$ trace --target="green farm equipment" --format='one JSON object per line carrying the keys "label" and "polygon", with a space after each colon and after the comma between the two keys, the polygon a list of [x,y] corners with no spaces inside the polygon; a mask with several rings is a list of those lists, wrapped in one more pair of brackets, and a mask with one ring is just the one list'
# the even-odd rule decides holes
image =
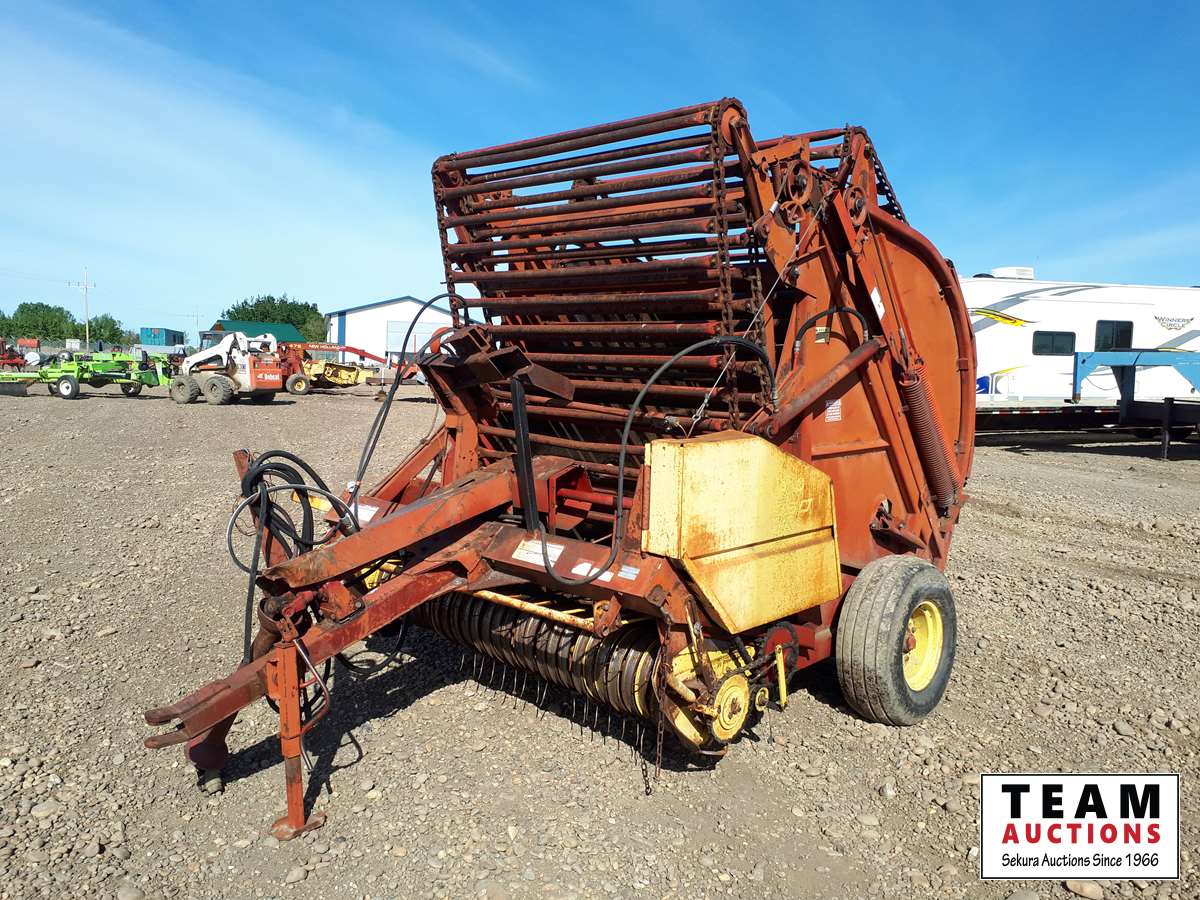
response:
{"label": "green farm equipment", "polygon": [[111,352],[81,353],[64,352],[36,370],[27,372],[0,372],[0,394],[25,396],[30,385],[41,383],[46,385],[50,393],[64,399],[76,399],[79,395],[81,385],[98,388],[111,384],[117,384],[125,396],[132,397],[138,395],[144,387],[167,385],[171,380],[170,364],[166,355],[132,354]]}

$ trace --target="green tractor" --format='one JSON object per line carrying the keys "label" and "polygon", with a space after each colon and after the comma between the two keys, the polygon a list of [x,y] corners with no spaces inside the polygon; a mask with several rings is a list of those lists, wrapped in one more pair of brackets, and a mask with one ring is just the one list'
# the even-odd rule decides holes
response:
{"label": "green tractor", "polygon": [[126,397],[137,396],[143,388],[169,384],[171,378],[170,363],[167,356],[158,354],[133,354],[112,352],[76,353],[65,351],[32,372],[0,372],[0,394],[26,395],[29,385],[40,383],[45,384],[51,394],[64,399],[77,399],[82,383],[96,389],[111,384],[117,384]]}

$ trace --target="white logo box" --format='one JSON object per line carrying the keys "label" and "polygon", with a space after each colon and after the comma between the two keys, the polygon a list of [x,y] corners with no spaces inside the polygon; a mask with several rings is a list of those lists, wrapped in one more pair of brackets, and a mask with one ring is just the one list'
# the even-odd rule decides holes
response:
{"label": "white logo box", "polygon": [[1179,878],[1179,800],[1180,778],[1179,774],[1008,774],[986,773],[981,776],[981,803],[980,826],[981,876],[984,880],[1017,879],[1113,879],[1174,880]]}

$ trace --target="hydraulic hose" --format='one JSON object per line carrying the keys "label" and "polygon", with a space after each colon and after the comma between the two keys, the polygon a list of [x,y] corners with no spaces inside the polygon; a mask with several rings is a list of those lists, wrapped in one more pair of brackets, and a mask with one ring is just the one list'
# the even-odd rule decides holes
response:
{"label": "hydraulic hose", "polygon": [[870,330],[866,317],[858,310],[852,307],[844,306],[834,306],[816,313],[804,322],[797,331],[795,341],[799,342],[807,331],[823,318],[830,317],[839,313],[849,314],[857,318],[862,326],[864,342],[870,338]]}
{"label": "hydraulic hose", "polygon": [[548,575],[556,582],[567,587],[581,586],[595,582],[615,562],[619,552],[619,544],[624,515],[624,503],[625,460],[634,419],[646,396],[655,383],[684,356],[706,347],[726,345],[744,349],[759,357],[770,380],[772,406],[776,403],[776,386],[769,358],[762,347],[746,338],[733,335],[726,335],[706,339],[695,343],[681,350],[661,365],[650,377],[635,398],[628,411],[622,433],[617,466],[617,484],[612,537],[608,558],[590,574],[578,579],[567,578],[554,571],[548,552],[546,535],[539,519],[537,530],[544,566]]}
{"label": "hydraulic hose", "polygon": [[[333,538],[340,530],[332,528],[323,538],[315,539],[315,523],[310,494],[324,496],[338,511],[341,521],[341,530],[360,531],[355,506],[355,501],[379,440],[400,381],[398,376],[394,381],[369,430],[347,501],[334,494],[316,471],[296,454],[281,450],[268,451],[258,457],[242,478],[241,491],[243,498],[230,516],[226,536],[227,549],[235,565],[249,575],[243,623],[243,665],[251,661],[255,589],[262,553],[264,531],[277,541],[288,558],[310,550]],[[233,545],[233,533],[238,518],[248,505],[256,501],[258,523],[249,566],[240,560]],[[394,651],[377,664],[359,666],[338,653],[337,661],[353,674],[363,678],[382,670],[398,656],[403,644],[405,629],[402,625]],[[301,521],[299,529],[285,511],[271,500],[271,495],[282,490],[292,491],[298,498],[301,508]],[[454,292],[446,292],[425,300],[410,322],[402,344],[403,355],[420,316],[439,299],[462,298]],[[267,484],[267,476],[281,478],[283,483]]]}
{"label": "hydraulic hose", "polygon": [[[354,504],[379,440],[400,382],[398,369],[397,374],[369,430],[360,458],[354,481],[349,494],[349,504]],[[405,352],[417,322],[427,309],[439,300],[451,298],[463,301],[462,297],[454,292],[445,292],[434,296],[424,302],[408,325],[402,344],[401,356]],[[465,321],[470,324],[469,316]]]}

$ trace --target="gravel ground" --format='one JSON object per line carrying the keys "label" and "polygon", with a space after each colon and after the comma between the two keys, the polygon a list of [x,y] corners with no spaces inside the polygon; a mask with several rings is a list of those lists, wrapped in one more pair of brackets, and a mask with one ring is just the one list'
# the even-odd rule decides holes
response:
{"label": "gravel ground", "polygon": [[[283,806],[282,769],[270,711],[261,703],[241,717],[231,739],[234,757],[224,793],[202,794],[178,750],[144,751],[142,710],[168,702],[233,668],[239,657],[243,579],[226,558],[222,536],[235,489],[229,453],[239,447],[292,449],[311,461],[332,485],[347,481],[376,405],[367,391],[283,399],[269,407],[178,407],[157,390],[132,399],[86,388],[82,400],[0,398],[6,422],[0,501],[10,537],[0,549],[0,591],[7,618],[0,646],[0,897],[443,897],[740,896],[1067,897],[1061,883],[981,883],[976,876],[979,771],[1174,771],[1183,773],[1182,881],[1162,884],[1107,883],[1104,896],[1200,897],[1196,669],[1200,662],[1199,444],[1178,445],[1174,463],[1157,462],[1154,444],[1116,436],[987,438],[981,446],[949,572],[960,605],[959,663],[940,711],[920,726],[897,731],[857,720],[842,704],[829,666],[804,674],[786,714],[773,714],[709,771],[668,754],[648,796],[636,731],[599,718],[593,731],[568,696],[510,682],[480,686],[456,649],[422,632],[402,663],[365,685],[338,679],[333,711],[308,742],[326,828],[280,846],[264,830]],[[416,387],[403,392],[378,456],[380,469],[392,463],[427,430],[434,409]]]}

